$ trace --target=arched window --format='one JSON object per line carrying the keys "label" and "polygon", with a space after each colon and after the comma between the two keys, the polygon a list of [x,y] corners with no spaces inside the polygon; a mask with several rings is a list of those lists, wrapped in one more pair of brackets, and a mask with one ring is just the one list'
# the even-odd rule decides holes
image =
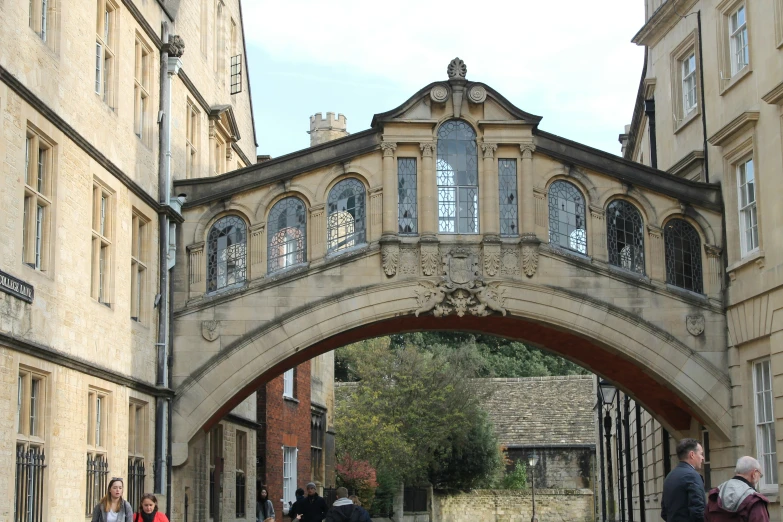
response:
{"label": "arched window", "polygon": [[287,197],[277,202],[270,211],[267,224],[268,230],[268,272],[271,273],[306,261],[306,209],[303,201],[295,197]]}
{"label": "arched window", "polygon": [[643,221],[640,213],[633,205],[623,200],[616,200],[609,204],[606,212],[607,230],[607,244],[610,264],[643,274],[645,273],[644,260],[644,244]]}
{"label": "arched window", "polygon": [[207,242],[207,291],[214,291],[232,285],[244,282],[246,278],[246,224],[239,216],[230,215],[219,219],[212,227],[209,232]]}
{"label": "arched window", "polygon": [[549,233],[551,245],[576,251],[583,254],[587,253],[585,224],[586,220],[586,211],[584,198],[580,191],[572,184],[566,181],[556,181],[551,184],[548,192],[549,206]]}
{"label": "arched window", "polygon": [[682,288],[698,293],[703,293],[703,287],[701,249],[701,240],[695,228],[689,223],[682,219],[671,219],[664,228],[664,234],[667,283]]}
{"label": "arched window", "polygon": [[363,184],[355,178],[348,178],[337,183],[329,193],[328,201],[327,250],[330,252],[352,247],[360,244],[365,243],[365,189]]}
{"label": "arched window", "polygon": [[437,157],[438,212],[439,233],[475,234],[479,232],[479,217],[477,151],[476,136],[474,131],[465,121],[454,120],[443,123],[438,132]]}

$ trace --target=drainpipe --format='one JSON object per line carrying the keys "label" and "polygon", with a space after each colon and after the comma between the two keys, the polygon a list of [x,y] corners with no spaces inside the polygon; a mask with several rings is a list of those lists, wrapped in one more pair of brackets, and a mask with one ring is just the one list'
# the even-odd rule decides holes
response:
{"label": "drainpipe", "polygon": [[657,148],[656,133],[655,110],[655,100],[654,99],[645,100],[645,113],[648,118],[650,141],[650,154],[651,166],[657,169]]}
{"label": "drainpipe", "polygon": [[709,183],[709,172],[708,149],[707,132],[705,99],[704,84],[702,44],[702,29],[700,11],[697,11],[698,43],[698,47],[700,66],[699,64],[700,82],[701,106],[701,115],[703,134],[704,173],[705,177],[705,183]]}

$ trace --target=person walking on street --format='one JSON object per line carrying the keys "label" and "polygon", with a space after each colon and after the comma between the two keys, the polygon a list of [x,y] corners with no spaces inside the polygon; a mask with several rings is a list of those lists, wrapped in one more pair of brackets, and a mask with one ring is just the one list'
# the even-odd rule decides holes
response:
{"label": "person walking on street", "polygon": [[354,504],[353,500],[348,497],[348,492],[345,487],[341,487],[336,490],[337,499],[327,513],[325,521],[328,522],[371,522],[370,517],[366,510],[359,505]]}
{"label": "person walking on street", "polygon": [[304,501],[305,503],[304,490],[301,488],[297,488],[295,491],[295,501],[292,505],[289,500],[289,505],[288,516],[292,519],[297,518],[297,514],[304,512]]}
{"label": "person walking on street", "polygon": [[169,522],[169,520],[165,514],[158,511],[157,497],[151,493],[146,493],[141,497],[139,511],[134,516],[134,522]]}
{"label": "person walking on street", "polygon": [[259,491],[256,506],[256,518],[257,522],[264,522],[270,519],[274,521],[275,513],[273,505],[269,497],[267,488],[262,486]]}
{"label": "person walking on street", "polygon": [[122,478],[112,477],[108,485],[106,494],[94,508],[91,520],[91,522],[133,522],[133,509],[131,505],[122,498],[123,488],[123,482]]}
{"label": "person walking on street", "polygon": [[763,475],[760,464],[755,458],[748,456],[742,456],[737,462],[733,478],[710,490],[708,498],[706,518],[707,522],[729,522],[733,521],[752,522],[769,522],[770,518],[768,509],[769,499],[757,492],[757,485]]}
{"label": "person walking on street", "polygon": [[679,464],[669,473],[664,482],[661,506],[661,518],[667,522],[704,522],[705,512],[705,498],[703,478],[698,472],[702,467],[704,460],[703,446],[695,439],[685,438],[678,443],[676,448]]}
{"label": "person walking on street", "polygon": [[300,501],[299,499],[292,507],[296,519],[302,522],[321,522],[324,518],[327,512],[327,506],[325,500],[318,495],[315,483],[311,482],[306,485],[306,496]]}

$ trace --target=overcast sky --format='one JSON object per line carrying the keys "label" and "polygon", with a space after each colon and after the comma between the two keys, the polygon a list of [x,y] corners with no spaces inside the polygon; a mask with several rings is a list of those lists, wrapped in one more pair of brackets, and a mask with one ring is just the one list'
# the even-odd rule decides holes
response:
{"label": "overcast sky", "polygon": [[549,0],[467,1],[397,0],[386,2],[360,0],[245,0],[242,5],[259,154],[278,156],[309,147],[309,115],[327,111],[346,114],[349,133],[368,129],[373,115],[393,109],[430,82],[447,79],[446,66],[457,55],[467,63],[467,79],[489,84],[520,109],[543,117],[540,129],[619,155],[618,136],[630,120],[642,70],[643,49],[629,42],[644,22],[643,0]]}

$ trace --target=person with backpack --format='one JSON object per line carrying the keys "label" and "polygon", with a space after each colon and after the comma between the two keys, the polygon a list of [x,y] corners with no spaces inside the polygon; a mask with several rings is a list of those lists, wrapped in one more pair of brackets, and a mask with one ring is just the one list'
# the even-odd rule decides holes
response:
{"label": "person with backpack", "polygon": [[352,500],[348,498],[348,492],[345,487],[341,487],[336,490],[337,499],[329,510],[326,515],[325,522],[371,522],[368,512],[361,507],[354,504]]}
{"label": "person with backpack", "polygon": [[757,492],[756,488],[762,476],[760,463],[754,457],[744,456],[737,461],[734,477],[711,490],[708,495],[707,512],[705,518],[706,522],[730,522],[734,521],[751,522],[769,522],[770,518],[768,509],[769,499]]}

